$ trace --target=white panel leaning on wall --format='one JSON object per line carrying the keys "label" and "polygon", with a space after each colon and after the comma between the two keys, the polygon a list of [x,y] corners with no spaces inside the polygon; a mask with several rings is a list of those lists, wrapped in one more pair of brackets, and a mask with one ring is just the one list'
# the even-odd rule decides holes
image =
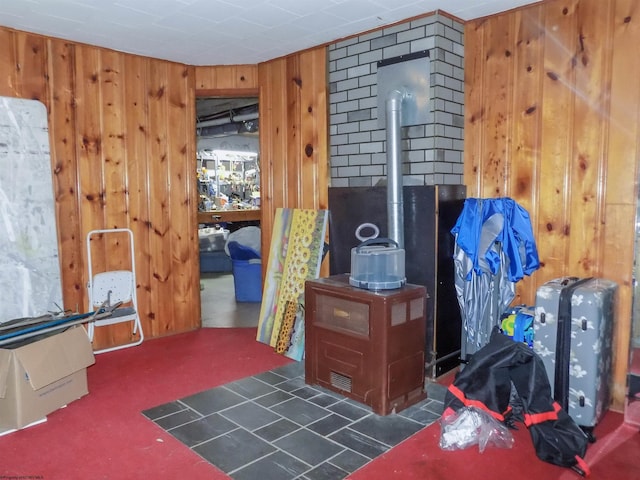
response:
{"label": "white panel leaning on wall", "polygon": [[0,266],[0,323],[17,318],[37,316],[59,311],[63,306],[54,199],[46,107],[39,101],[5,97],[0,97]]}

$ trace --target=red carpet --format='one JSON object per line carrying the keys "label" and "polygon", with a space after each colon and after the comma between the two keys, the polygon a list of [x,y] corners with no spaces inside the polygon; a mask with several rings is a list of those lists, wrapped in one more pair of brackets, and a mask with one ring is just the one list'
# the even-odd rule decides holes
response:
{"label": "red carpet", "polygon": [[140,411],[157,405],[289,363],[289,359],[274,353],[272,348],[255,341],[255,329],[203,329],[195,332],[149,341],[138,347],[97,355],[96,364],[88,368],[89,395],[49,415],[47,422],[0,438],[0,476],[40,476],[46,480],[101,479],[225,479],[229,478],[143,417]]}
{"label": "red carpet", "polygon": [[[529,434],[525,427],[513,432],[515,440],[513,449],[501,449],[489,447],[481,454],[476,447],[455,451],[443,451],[439,447],[440,426],[436,423],[413,436],[403,443],[351,475],[350,480],[416,479],[441,480],[468,479],[475,480],[526,479],[555,480],[580,479],[579,475],[570,470],[548,464],[537,459]],[[608,412],[596,430],[598,441],[590,446],[585,458],[591,469],[591,478],[601,480],[608,479],[625,480],[640,479],[640,432],[622,423],[622,414]]]}
{"label": "red carpet", "polygon": [[[141,411],[176,399],[289,363],[288,359],[274,353],[270,347],[255,341],[255,328],[245,329],[208,329],[146,342],[138,347],[97,355],[95,364],[88,369],[90,394],[49,415],[47,422],[0,438],[0,477],[36,476],[48,480],[153,478],[158,479],[227,479],[229,478],[142,416]],[[572,479],[580,477],[570,471],[541,462],[535,456],[528,432],[523,428],[515,433],[515,447],[509,450],[490,448],[480,455],[477,447],[455,452],[442,451],[438,445],[440,429],[435,423],[348,477],[353,480],[411,479],[432,480]],[[640,479],[640,434],[636,429],[622,424],[622,415],[609,411],[595,432],[599,440],[588,450],[587,461],[592,466],[592,479]]]}

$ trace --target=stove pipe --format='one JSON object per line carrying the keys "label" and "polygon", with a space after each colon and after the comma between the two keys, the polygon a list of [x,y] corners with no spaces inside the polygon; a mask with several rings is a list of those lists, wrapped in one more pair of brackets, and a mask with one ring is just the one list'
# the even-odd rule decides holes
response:
{"label": "stove pipe", "polygon": [[389,238],[395,241],[400,249],[404,249],[404,226],[403,203],[403,183],[401,153],[401,129],[402,101],[406,94],[398,90],[391,90],[388,95],[386,101],[386,139],[387,169],[387,200],[388,234]]}

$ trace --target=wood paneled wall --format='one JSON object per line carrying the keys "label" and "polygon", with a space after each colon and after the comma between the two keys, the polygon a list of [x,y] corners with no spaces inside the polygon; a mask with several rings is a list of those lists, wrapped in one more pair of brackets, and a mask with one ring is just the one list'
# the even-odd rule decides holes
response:
{"label": "wood paneled wall", "polygon": [[[329,181],[327,95],[328,86],[326,48],[320,47],[259,65],[260,101],[260,143],[262,224],[262,251],[268,251],[276,207],[292,208],[328,209],[328,187]],[[328,260],[321,267],[321,275],[328,275]]]}
{"label": "wood paneled wall", "polygon": [[[269,251],[276,208],[305,208],[328,209],[328,187],[329,181],[327,95],[328,86],[326,48],[320,47],[256,65],[196,67],[196,96],[246,96],[257,95],[259,100],[260,132],[261,232],[262,252]],[[328,275],[328,262],[323,262],[321,274]]]}
{"label": "wood paneled wall", "polygon": [[629,347],[640,128],[640,61],[636,50],[640,40],[640,3],[635,0],[555,0],[467,23],[465,29],[465,179],[469,196],[486,197],[510,196],[526,208],[531,216],[542,265],[541,269],[518,284],[519,303],[533,304],[536,288],[549,279],[562,276],[599,276],[615,280],[619,285],[614,343],[614,409],[623,407]]}
{"label": "wood paneled wall", "polygon": [[[57,211],[58,237],[65,308],[81,311],[88,310],[86,290],[87,274],[86,234],[93,229],[129,228],[134,232],[139,308],[146,336],[153,337],[195,329],[200,326],[200,316],[197,225],[196,221],[197,193],[194,163],[195,153],[194,67],[126,54],[7,29],[0,27],[0,95],[41,100],[48,108],[53,179]],[[125,267],[128,260],[126,237],[93,243],[94,269]],[[131,333],[127,324],[98,330],[94,347],[99,348],[127,342]]]}
{"label": "wood paneled wall", "polygon": [[258,96],[259,91],[258,76],[258,65],[228,65],[226,66],[201,66],[195,67],[196,96]]}
{"label": "wood paneled wall", "polygon": [[[0,95],[41,100],[48,109],[53,177],[56,202],[59,247],[65,308],[81,311],[88,310],[86,234],[93,229],[130,228],[134,232],[139,310],[147,339],[197,329],[201,323],[197,226],[197,191],[195,171],[195,95],[259,95],[261,119],[261,159],[263,251],[267,251],[276,207],[327,208],[328,174],[325,47],[319,48],[262,64],[210,67],[196,67],[121,53],[0,27]],[[93,242],[94,269],[126,267],[128,260],[125,236]],[[102,348],[129,342],[130,332],[128,325],[106,327],[97,331],[94,348]]]}
{"label": "wood paneled wall", "polygon": [[[140,312],[147,335],[155,337],[199,328],[200,317],[195,168],[195,94],[243,95],[259,93],[261,125],[261,169],[263,249],[267,252],[276,207],[327,208],[328,162],[326,52],[324,46],[254,66],[193,67],[81,45],[0,27],[0,95],[41,100],[48,107],[65,308],[87,309],[85,235],[93,228],[129,227],[135,233]],[[622,408],[629,342],[633,253],[640,133],[640,63],[635,50],[640,41],[640,5],[634,0],[554,0],[468,23],[465,28],[466,68],[465,179],[470,196],[511,196],[530,211],[543,267],[518,285],[518,302],[533,303],[536,288],[550,278],[565,275],[604,276],[620,283],[615,332],[614,407]],[[123,260],[121,240],[97,247],[98,262]],[[127,341],[127,328],[115,327],[95,339],[97,348]]]}

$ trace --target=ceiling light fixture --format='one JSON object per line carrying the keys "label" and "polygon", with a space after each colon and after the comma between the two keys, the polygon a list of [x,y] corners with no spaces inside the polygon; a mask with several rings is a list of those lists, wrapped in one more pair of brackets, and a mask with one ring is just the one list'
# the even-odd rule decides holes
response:
{"label": "ceiling light fixture", "polygon": [[202,159],[220,160],[239,161],[246,161],[251,160],[257,158],[258,154],[255,152],[247,151],[243,151],[225,150],[218,149],[214,150],[203,150],[199,153]]}

